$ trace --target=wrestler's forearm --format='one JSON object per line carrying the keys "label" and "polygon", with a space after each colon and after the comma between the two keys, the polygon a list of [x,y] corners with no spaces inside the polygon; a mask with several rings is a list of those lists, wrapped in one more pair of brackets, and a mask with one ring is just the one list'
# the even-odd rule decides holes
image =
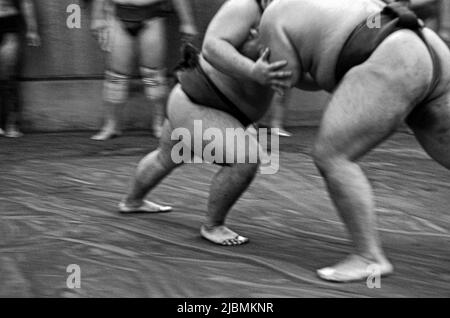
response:
{"label": "wrestler's forearm", "polygon": [[23,0],[22,3],[22,9],[25,21],[26,21],[27,29],[28,32],[36,32],[38,31],[38,27],[36,13],[34,4],[32,0]]}
{"label": "wrestler's forearm", "polygon": [[172,4],[173,3],[181,23],[183,25],[195,26],[195,24],[193,12],[192,7],[190,4],[190,0],[172,0]]}
{"label": "wrestler's forearm", "polygon": [[254,61],[240,54],[232,44],[224,40],[216,38],[206,38],[203,46],[202,53],[205,59],[218,70],[229,75],[237,78],[250,79],[252,78],[252,70],[254,65]]}

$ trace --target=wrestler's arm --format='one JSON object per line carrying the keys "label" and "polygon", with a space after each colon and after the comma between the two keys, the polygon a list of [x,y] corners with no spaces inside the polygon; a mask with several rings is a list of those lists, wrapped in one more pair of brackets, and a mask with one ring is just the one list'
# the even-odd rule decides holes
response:
{"label": "wrestler's arm", "polygon": [[241,54],[238,49],[246,40],[249,37],[250,31],[259,17],[259,9],[254,0],[232,0],[225,3],[214,17],[210,24],[206,33],[202,50],[203,57],[218,70],[234,77],[247,79],[252,77],[252,69],[255,62],[249,58]]}
{"label": "wrestler's arm", "polygon": [[[261,43],[266,47],[271,48],[271,60],[283,60],[287,61],[287,65],[285,66],[285,70],[291,71],[292,75],[290,79],[290,88],[302,83],[304,76],[301,64],[297,55],[296,50],[284,29],[282,23],[283,23],[277,16],[276,12],[269,7],[269,8],[263,16],[260,26]],[[275,89],[278,85],[273,85]]]}
{"label": "wrestler's arm", "polygon": [[40,45],[40,38],[38,32],[37,16],[36,13],[34,4],[32,0],[22,0],[21,4],[21,8],[25,19],[27,28],[26,31],[26,37],[28,44],[32,46],[36,46]]}
{"label": "wrestler's arm", "polygon": [[171,0],[179,17],[180,21],[180,32],[186,35],[193,36],[197,35],[197,29],[195,25],[194,18],[191,5],[189,3],[190,0]]}

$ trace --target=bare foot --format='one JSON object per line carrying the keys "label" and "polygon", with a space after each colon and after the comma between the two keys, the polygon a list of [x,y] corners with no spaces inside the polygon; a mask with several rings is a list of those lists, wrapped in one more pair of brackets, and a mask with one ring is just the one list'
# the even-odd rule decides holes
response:
{"label": "bare foot", "polygon": [[204,225],[201,228],[201,233],[202,237],[216,244],[227,246],[234,246],[241,245],[246,243],[250,240],[245,237],[239,235],[225,226],[208,227]]}
{"label": "bare foot", "polygon": [[393,273],[393,265],[386,259],[381,259],[377,261],[373,261],[358,255],[350,255],[341,262],[331,267],[324,268],[317,271],[318,276],[324,280],[335,282],[341,282],[341,283],[364,280],[373,275],[385,276]]}
{"label": "bare foot", "polygon": [[140,203],[142,204],[132,205],[130,204],[125,201],[120,202],[119,205],[119,211],[122,213],[163,213],[172,211],[172,207],[159,205],[150,201],[145,200]]}
{"label": "bare foot", "polygon": [[90,140],[103,141],[115,138],[120,136],[121,134],[121,132],[114,130],[101,130],[100,132],[90,138],[92,139]]}

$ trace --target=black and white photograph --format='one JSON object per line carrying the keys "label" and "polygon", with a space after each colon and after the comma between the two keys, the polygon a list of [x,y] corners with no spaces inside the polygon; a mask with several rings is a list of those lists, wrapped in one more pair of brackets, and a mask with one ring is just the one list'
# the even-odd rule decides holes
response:
{"label": "black and white photograph", "polygon": [[450,298],[450,0],[0,0],[0,298],[138,298],[171,300],[162,312],[203,316],[243,314],[280,314],[286,310],[276,299],[334,298]]}

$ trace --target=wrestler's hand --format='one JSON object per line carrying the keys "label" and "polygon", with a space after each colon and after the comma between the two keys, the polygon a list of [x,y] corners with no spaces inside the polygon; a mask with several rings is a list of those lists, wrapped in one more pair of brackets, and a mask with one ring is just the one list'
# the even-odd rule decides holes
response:
{"label": "wrestler's hand", "polygon": [[36,31],[27,31],[26,34],[26,39],[27,45],[34,47],[37,47],[41,45],[41,39],[39,35]]}
{"label": "wrestler's hand", "polygon": [[287,89],[291,87],[291,83],[292,71],[281,70],[287,65],[287,61],[279,61],[271,63],[269,61],[270,53],[270,49],[266,48],[263,52],[259,59],[255,63],[252,69],[251,74],[252,79],[258,83],[265,86],[271,86],[275,90],[281,94]]}
{"label": "wrestler's hand", "polygon": [[91,31],[93,35],[99,43],[100,47],[103,51],[109,51],[109,25],[107,21],[105,20],[93,20],[91,24]]}

